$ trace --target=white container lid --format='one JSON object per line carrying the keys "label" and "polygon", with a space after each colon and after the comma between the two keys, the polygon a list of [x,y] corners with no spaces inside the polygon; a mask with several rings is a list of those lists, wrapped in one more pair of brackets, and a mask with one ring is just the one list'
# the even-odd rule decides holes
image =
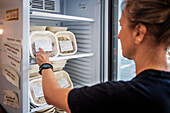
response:
{"label": "white container lid", "polygon": [[54,33],[57,33],[59,31],[67,31],[68,27],[57,27],[49,26],[45,29]]}
{"label": "white container lid", "polygon": [[45,31],[46,30],[46,26],[30,26],[30,32],[35,31]]}
{"label": "white container lid", "polygon": [[60,31],[55,34],[55,35],[58,41],[59,49],[60,52],[58,53],[61,55],[72,55],[76,53],[77,51],[77,45],[75,36],[72,32],[68,31]]}
{"label": "white container lid", "polygon": [[46,53],[49,57],[57,57],[59,54],[58,40],[56,40],[55,36],[52,32],[48,31],[35,31],[31,33],[30,38],[30,53],[32,58],[36,58],[35,57],[36,52],[38,52],[38,48],[41,47]]}

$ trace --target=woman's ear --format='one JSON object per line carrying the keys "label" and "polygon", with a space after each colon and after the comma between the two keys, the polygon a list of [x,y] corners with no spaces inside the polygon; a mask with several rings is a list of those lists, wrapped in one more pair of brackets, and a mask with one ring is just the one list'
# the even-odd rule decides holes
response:
{"label": "woman's ear", "polygon": [[135,36],[135,44],[139,44],[143,42],[147,32],[147,30],[146,26],[140,23],[137,25],[136,24],[136,28],[135,33],[136,31]]}

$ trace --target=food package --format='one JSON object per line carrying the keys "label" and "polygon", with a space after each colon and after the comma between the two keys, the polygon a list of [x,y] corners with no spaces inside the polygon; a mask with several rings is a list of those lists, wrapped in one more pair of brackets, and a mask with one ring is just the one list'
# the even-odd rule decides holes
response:
{"label": "food package", "polygon": [[38,71],[39,73],[39,65],[37,64],[31,64],[29,67],[29,71],[30,77],[34,77],[39,75]]}
{"label": "food package", "polygon": [[[34,77],[30,79],[29,93],[31,102],[33,105],[40,106],[45,105],[46,103],[43,92],[42,85],[42,79],[39,75],[39,77]],[[67,72],[65,71],[57,71],[59,72],[54,72],[54,74],[61,88],[72,88],[73,86],[72,82]]]}
{"label": "food package", "polygon": [[32,58],[35,58],[36,52],[39,52],[39,48],[42,48],[46,53],[49,57],[57,57],[59,54],[59,48],[57,44],[58,44],[58,40],[56,40],[55,35],[52,33],[48,31],[35,31],[31,33],[30,38],[30,53]]}
{"label": "food package", "polygon": [[[55,61],[51,62],[52,66],[53,66],[53,70],[54,72],[63,70],[64,66],[65,67],[67,60],[57,60],[59,61]],[[39,75],[38,71],[39,73],[39,65],[37,64],[31,64],[29,68],[30,77],[38,76]]]}
{"label": "food package", "polygon": [[55,61],[51,62],[51,63],[53,67],[53,71],[55,72],[56,71],[60,71],[65,67],[67,60],[57,60],[59,61]]}
{"label": "food package", "polygon": [[35,31],[45,31],[46,30],[46,26],[30,26],[30,32]]}
{"label": "food package", "polygon": [[72,32],[68,31],[60,31],[55,34],[55,35],[58,41],[59,49],[60,50],[59,54],[62,55],[72,55],[76,53],[77,51],[77,45],[75,36]]}
{"label": "food package", "polygon": [[50,26],[45,29],[54,33],[57,33],[59,31],[67,31],[68,27],[54,27]]}
{"label": "food package", "polygon": [[48,107],[44,109],[40,110],[34,113],[56,113],[55,110],[56,112],[55,107],[51,106],[53,107]]}
{"label": "food package", "polygon": [[70,78],[68,73],[67,72],[63,70],[63,71],[54,72],[54,74],[61,88],[72,88],[73,86],[73,84]]}
{"label": "food package", "polygon": [[30,82],[30,97],[31,103],[37,106],[41,106],[46,104],[46,103],[43,92],[42,85],[42,78],[35,78],[37,79],[32,79]]}

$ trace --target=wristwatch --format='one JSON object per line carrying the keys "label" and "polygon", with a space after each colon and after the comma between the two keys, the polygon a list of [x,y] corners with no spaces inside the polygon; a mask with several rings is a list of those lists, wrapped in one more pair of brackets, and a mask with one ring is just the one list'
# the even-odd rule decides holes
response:
{"label": "wristwatch", "polygon": [[46,63],[42,64],[39,68],[39,74],[42,75],[41,72],[43,69],[47,69],[51,68],[53,71],[53,66],[52,65],[48,63]]}

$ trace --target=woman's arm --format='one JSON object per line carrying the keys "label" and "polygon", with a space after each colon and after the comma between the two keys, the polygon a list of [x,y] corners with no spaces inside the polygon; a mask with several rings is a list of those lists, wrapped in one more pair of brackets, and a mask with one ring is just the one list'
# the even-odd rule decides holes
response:
{"label": "woman's arm", "polygon": [[[42,73],[42,83],[44,95],[45,98],[47,103],[52,105],[56,106],[56,107],[66,111],[69,113],[70,113],[70,110],[68,104],[68,95],[71,90],[71,88],[60,88],[60,87],[57,80],[56,79],[52,70],[53,69],[43,69],[41,73]],[[51,65],[51,62],[50,62],[48,57],[44,51],[40,48],[40,50],[41,52],[36,54],[36,58],[35,58],[38,64],[41,65],[45,63],[50,63]]]}

